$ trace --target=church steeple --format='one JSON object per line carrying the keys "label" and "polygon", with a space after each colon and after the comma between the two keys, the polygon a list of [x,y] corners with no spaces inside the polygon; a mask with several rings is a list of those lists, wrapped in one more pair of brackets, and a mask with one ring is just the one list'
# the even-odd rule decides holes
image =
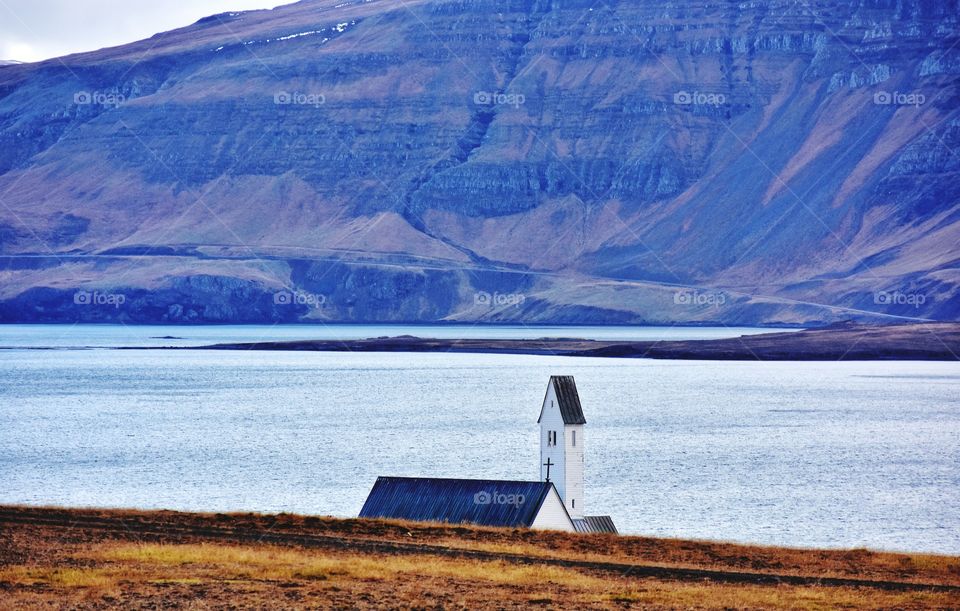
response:
{"label": "church steeple", "polygon": [[540,431],[541,481],[553,481],[570,516],[575,519],[583,517],[584,501],[584,474],[583,429],[586,422],[573,376],[551,376],[539,417]]}

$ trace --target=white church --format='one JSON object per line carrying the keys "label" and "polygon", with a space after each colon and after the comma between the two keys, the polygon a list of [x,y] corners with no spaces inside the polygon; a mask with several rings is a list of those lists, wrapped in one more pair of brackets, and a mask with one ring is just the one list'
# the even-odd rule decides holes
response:
{"label": "white church", "polygon": [[380,518],[452,523],[469,523],[487,526],[518,527],[584,532],[618,533],[610,516],[587,516],[584,492],[584,429],[586,422],[573,376],[551,376],[538,419],[540,434],[540,481],[530,481],[392,477],[378,477],[359,515],[363,518]]}

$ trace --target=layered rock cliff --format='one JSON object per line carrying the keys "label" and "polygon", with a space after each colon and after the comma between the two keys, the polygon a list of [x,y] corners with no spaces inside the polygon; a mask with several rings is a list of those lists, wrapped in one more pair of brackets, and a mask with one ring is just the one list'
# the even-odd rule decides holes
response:
{"label": "layered rock cliff", "polygon": [[282,321],[513,321],[526,322],[787,324],[902,317],[957,319],[960,248],[960,29],[956,2],[625,2],[309,0],[269,11],[224,14],[130,45],[40,63],[0,67],[0,320],[175,322]]}

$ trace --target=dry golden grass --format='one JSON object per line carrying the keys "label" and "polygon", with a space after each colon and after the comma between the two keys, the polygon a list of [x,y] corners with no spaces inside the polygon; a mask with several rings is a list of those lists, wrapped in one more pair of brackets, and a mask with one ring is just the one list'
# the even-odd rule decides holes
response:
{"label": "dry golden grass", "polygon": [[[960,597],[956,593],[928,591],[890,592],[872,588],[752,585],[639,578],[616,573],[495,560],[474,560],[433,553],[395,554],[190,540],[138,542],[135,528],[110,533],[73,527],[3,524],[0,530],[0,609],[63,608],[259,608],[558,608],[613,609],[641,608],[942,609],[960,608]],[[771,570],[812,574],[833,573],[887,578],[906,576],[933,583],[950,583],[956,576],[958,558],[937,556],[888,554],[856,550],[843,552],[783,549],[628,537],[588,537],[551,533],[349,520],[325,522],[311,532],[345,537],[409,542],[472,548],[535,557],[558,556],[621,562],[642,559],[647,563],[732,569]],[[171,526],[192,521],[305,533],[313,518],[115,513],[136,520],[159,517]]]}
{"label": "dry golden grass", "polygon": [[103,587],[115,584],[116,572],[97,568],[78,569],[74,568],[59,568],[20,566],[13,566],[0,568],[0,582],[6,582],[25,585],[46,585],[58,587]]}
{"label": "dry golden grass", "polygon": [[[930,582],[960,585],[960,557],[930,554],[876,551],[866,549],[826,550],[738,544],[721,542],[608,535],[572,535],[556,532],[454,526],[447,524],[428,524],[383,520],[364,523],[379,524],[380,528],[369,527],[371,538],[412,541],[428,538],[431,544],[447,545],[459,549],[471,549],[537,557],[665,566],[789,574],[886,580]],[[371,533],[382,531],[380,537]]]}
{"label": "dry golden grass", "polygon": [[[681,608],[774,608],[819,609],[854,608],[946,608],[960,604],[956,596],[942,593],[892,593],[869,589],[736,585],[631,579],[620,575],[587,574],[573,569],[535,565],[519,565],[496,561],[476,561],[434,556],[398,556],[323,552],[262,545],[129,543],[112,541],[86,546],[67,555],[60,563],[83,564],[83,568],[61,568],[42,566],[9,566],[0,568],[0,581],[13,586],[15,607],[31,606],[31,593],[47,591],[44,602],[79,601],[113,600],[130,602],[162,599],[171,588],[189,591],[220,592],[244,607],[244,602],[254,606],[295,607],[299,603],[270,604],[270,591],[311,591],[302,606],[336,606],[331,595],[347,592],[354,603],[366,595],[371,606],[415,607],[428,598],[423,595],[457,592],[460,598],[448,606],[468,608],[546,606],[593,608],[662,607]],[[255,585],[254,590],[244,590],[245,585]]]}
{"label": "dry golden grass", "polygon": [[269,546],[259,547],[207,544],[169,545],[161,544],[114,544],[86,558],[114,563],[149,564],[158,570],[165,566],[186,567],[201,571],[215,569],[218,574],[236,573],[238,578],[268,580],[314,579],[325,580],[345,577],[362,580],[382,580],[425,576],[448,579],[464,579],[514,585],[531,585],[551,582],[588,588],[597,588],[607,584],[607,580],[552,566],[511,564],[501,561],[472,562],[432,556],[397,556],[346,554],[330,555],[308,550],[299,550]]}
{"label": "dry golden grass", "polygon": [[161,524],[242,527],[279,533],[302,533],[367,540],[418,543],[541,557],[690,567],[825,576],[924,581],[960,585],[960,557],[928,554],[886,552],[863,549],[825,550],[738,544],[721,542],[606,535],[576,535],[558,532],[383,520],[342,519],[284,514],[277,515],[188,513],[157,511],[39,508],[5,507],[33,512],[53,512],[70,517],[82,515],[134,522],[149,520]]}
{"label": "dry golden grass", "polygon": [[[459,549],[467,549],[544,558],[609,562],[628,564],[639,562],[655,566],[726,570],[736,568],[753,572],[775,572],[779,574],[805,575],[814,574],[820,577],[851,577],[920,581],[931,578],[937,582],[960,584],[960,558],[940,555],[895,553],[863,550],[846,551],[793,549],[789,548],[745,546],[734,544],[663,539],[658,541],[658,548],[646,554],[624,553],[620,550],[607,548],[601,550],[562,548],[551,548],[538,544],[505,543],[477,541],[464,541],[453,538],[445,538],[435,543]],[[727,554],[712,553],[711,548],[727,548]],[[691,549],[690,546],[704,546],[702,550]]]}

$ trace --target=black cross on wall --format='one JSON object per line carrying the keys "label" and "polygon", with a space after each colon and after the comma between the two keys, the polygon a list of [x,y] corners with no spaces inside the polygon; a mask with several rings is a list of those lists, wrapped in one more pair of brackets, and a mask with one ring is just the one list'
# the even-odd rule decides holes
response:
{"label": "black cross on wall", "polygon": [[549,457],[548,456],[548,460],[542,465],[547,467],[546,476],[545,482],[550,482],[550,467],[554,465]]}

